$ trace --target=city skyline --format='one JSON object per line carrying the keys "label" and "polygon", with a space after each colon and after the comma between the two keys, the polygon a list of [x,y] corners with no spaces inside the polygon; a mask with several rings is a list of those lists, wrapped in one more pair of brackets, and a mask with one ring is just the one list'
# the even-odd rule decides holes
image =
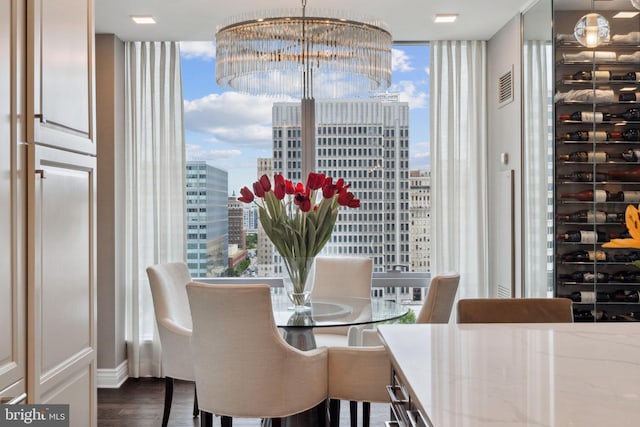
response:
{"label": "city skyline", "polygon": [[[250,185],[256,179],[257,159],[272,157],[272,106],[274,102],[292,101],[296,99],[252,96],[220,88],[215,83],[215,45],[211,42],[182,42],[181,47],[181,56],[183,84],[186,160],[191,161],[198,160],[205,161],[228,172],[229,180],[228,194],[238,193],[241,187]],[[394,46],[393,53],[393,73],[392,84],[387,92],[397,95],[399,101],[409,102],[410,111],[410,169],[428,169],[430,164],[429,151],[429,113],[428,109],[429,87],[429,47],[425,45],[409,46]]]}

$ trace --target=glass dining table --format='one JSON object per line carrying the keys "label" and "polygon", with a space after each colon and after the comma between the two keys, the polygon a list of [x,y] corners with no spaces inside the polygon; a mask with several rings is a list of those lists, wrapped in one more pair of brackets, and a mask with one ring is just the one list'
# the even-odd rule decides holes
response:
{"label": "glass dining table", "polygon": [[406,315],[409,311],[409,307],[389,300],[338,296],[330,298],[326,297],[316,299],[312,298],[305,311],[295,311],[285,292],[275,287],[272,291],[272,304],[274,319],[277,327],[282,329],[285,340],[290,344],[298,349],[305,350],[316,348],[315,338],[313,333],[314,329],[343,326],[365,325],[394,320]]}

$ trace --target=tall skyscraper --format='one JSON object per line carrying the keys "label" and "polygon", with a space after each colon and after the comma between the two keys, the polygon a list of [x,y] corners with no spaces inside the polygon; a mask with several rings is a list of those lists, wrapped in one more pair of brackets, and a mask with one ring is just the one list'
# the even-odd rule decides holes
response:
{"label": "tall skyscraper", "polygon": [[[275,251],[273,245],[259,223],[258,225],[258,239],[257,262],[257,275],[259,276],[266,277],[273,276],[275,272],[273,256]],[[273,168],[273,160],[270,158],[257,158],[258,165],[257,176],[258,177],[265,175],[272,177],[274,173]]]}
{"label": "tall skyscraper", "polygon": [[410,185],[409,189],[410,197],[410,217],[411,221],[410,225],[411,247],[410,251],[411,265],[411,271],[418,272],[426,272],[430,271],[430,213],[431,201],[430,197],[431,193],[430,170],[410,170]]}
{"label": "tall skyscraper", "polygon": [[227,209],[228,187],[228,175],[227,171],[212,166],[203,161],[187,161],[186,166],[187,242],[187,261],[192,277],[220,276],[228,267],[228,247],[229,241]]}
{"label": "tall skyscraper", "polygon": [[[409,269],[409,107],[407,102],[391,102],[385,99],[358,99],[352,100],[320,101],[316,102],[316,171],[336,179],[343,178],[351,185],[350,190],[362,201],[359,209],[341,209],[331,240],[322,252],[331,255],[356,255],[372,257],[376,271],[383,271],[399,264]],[[300,103],[275,103],[273,109],[273,171],[278,172],[295,181],[301,181],[301,120]]]}

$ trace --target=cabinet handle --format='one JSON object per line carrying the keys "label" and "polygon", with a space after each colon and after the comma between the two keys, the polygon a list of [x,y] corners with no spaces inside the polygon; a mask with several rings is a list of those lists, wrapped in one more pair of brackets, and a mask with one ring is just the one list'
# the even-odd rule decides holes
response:
{"label": "cabinet handle", "polygon": [[27,396],[27,394],[25,393],[21,393],[20,395],[13,397],[1,397],[0,400],[0,404],[13,405],[17,404],[22,401],[26,400]]}
{"label": "cabinet handle", "polygon": [[40,119],[40,123],[46,124],[47,122],[46,116],[42,113],[38,113],[40,114],[34,114],[34,118],[36,118]]}
{"label": "cabinet handle", "polygon": [[39,177],[42,179],[46,179],[45,173],[44,169],[37,169],[36,168],[35,173],[41,176]]}

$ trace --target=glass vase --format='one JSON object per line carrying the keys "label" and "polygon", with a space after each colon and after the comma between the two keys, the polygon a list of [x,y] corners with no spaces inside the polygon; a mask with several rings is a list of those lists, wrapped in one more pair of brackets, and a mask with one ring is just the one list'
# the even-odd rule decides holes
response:
{"label": "glass vase", "polygon": [[314,284],[315,258],[283,258],[287,273],[283,278],[283,284],[288,297],[293,304],[295,311],[301,311],[310,310],[309,300]]}

